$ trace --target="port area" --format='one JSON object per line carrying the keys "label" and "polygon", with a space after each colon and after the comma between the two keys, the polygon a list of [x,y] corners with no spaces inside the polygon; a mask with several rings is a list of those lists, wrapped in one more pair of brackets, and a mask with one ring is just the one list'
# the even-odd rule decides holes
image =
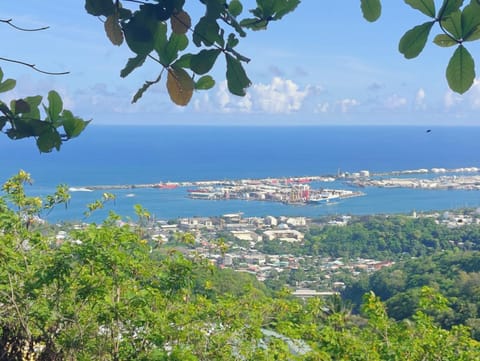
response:
{"label": "port area", "polygon": [[188,189],[188,197],[193,199],[216,200],[249,200],[279,202],[289,204],[303,205],[310,204],[322,204],[334,202],[343,199],[365,195],[363,192],[341,189],[314,189],[308,184],[300,184],[296,183],[284,184],[277,184],[258,182],[251,183],[247,182],[245,184],[211,187],[201,187],[194,189]]}
{"label": "port area", "polygon": [[[329,175],[275,178],[226,180],[189,181],[183,182],[164,182],[143,184],[105,185],[88,186],[70,189],[88,191],[151,188],[166,190],[180,188],[186,189],[186,197],[197,200],[249,200],[279,202],[287,204],[303,205],[312,204],[330,204],[343,199],[366,195],[362,191],[352,190],[361,188],[372,187],[392,188],[397,187],[408,188],[433,189],[480,190],[480,168],[472,167],[451,169],[442,168],[420,169],[373,173],[367,170],[352,173],[339,171],[336,175]],[[322,184],[337,181],[341,181],[348,185],[347,189],[314,188],[311,184]]]}
{"label": "port area", "polygon": [[166,189],[186,188],[186,197],[197,200],[251,200],[273,202],[278,202],[299,205],[332,203],[347,198],[362,196],[363,192],[344,189],[337,189],[315,188],[311,187],[310,182],[321,183],[333,182],[339,179],[337,176],[309,176],[307,177],[271,178],[257,179],[221,180],[184,182],[165,182],[146,184],[122,185],[105,185],[89,186],[78,188],[91,191],[98,190],[111,190],[147,188]]}

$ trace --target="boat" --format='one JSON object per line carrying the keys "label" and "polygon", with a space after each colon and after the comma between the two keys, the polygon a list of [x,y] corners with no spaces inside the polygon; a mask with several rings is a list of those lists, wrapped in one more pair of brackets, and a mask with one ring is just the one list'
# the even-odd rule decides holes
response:
{"label": "boat", "polygon": [[312,204],[323,204],[331,202],[333,200],[339,199],[341,197],[337,194],[325,193],[320,193],[322,194],[312,196],[308,199],[307,203]]}

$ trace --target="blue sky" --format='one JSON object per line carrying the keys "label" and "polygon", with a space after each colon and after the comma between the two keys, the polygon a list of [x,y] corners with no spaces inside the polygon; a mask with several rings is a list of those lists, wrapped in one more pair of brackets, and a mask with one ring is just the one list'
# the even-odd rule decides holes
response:
{"label": "blue sky", "polygon": [[[397,50],[398,41],[405,31],[428,19],[400,1],[385,0],[382,18],[372,25],[362,18],[359,1],[337,0],[333,1],[303,0],[296,11],[263,32],[250,32],[237,49],[253,60],[245,67],[253,84],[246,97],[240,98],[227,93],[224,79],[224,64],[220,61],[213,74],[217,82],[215,88],[207,92],[196,92],[188,107],[177,107],[169,99],[163,82],[153,88],[135,105],[130,104],[131,98],[144,81],[156,78],[160,69],[151,62],[124,80],[118,76],[131,53],[125,45],[116,48],[106,39],[101,21],[85,13],[83,0],[59,1],[24,0],[24,2],[0,2],[0,19],[13,18],[17,25],[27,27],[50,25],[50,30],[33,33],[18,32],[5,25],[0,26],[2,42],[0,56],[31,62],[44,70],[72,72],[65,76],[42,75],[19,65],[0,62],[5,76],[17,78],[18,86],[7,98],[46,93],[55,88],[63,97],[66,105],[78,115],[93,120],[95,124],[173,124],[258,125],[395,124],[480,125],[480,77],[471,90],[461,97],[448,89],[444,74],[452,50],[439,48],[430,43],[418,59],[406,60]],[[471,44],[468,48],[474,56],[480,51],[479,44]],[[198,11],[198,6],[186,9],[194,16]],[[248,10],[254,2],[249,0],[242,3]],[[190,0],[186,4],[199,2]]]}

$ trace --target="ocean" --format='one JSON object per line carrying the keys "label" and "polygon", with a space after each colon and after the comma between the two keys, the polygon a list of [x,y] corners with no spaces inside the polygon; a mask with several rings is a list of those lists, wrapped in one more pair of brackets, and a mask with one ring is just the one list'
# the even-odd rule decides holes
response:
{"label": "ocean", "polygon": [[[388,172],[400,170],[437,167],[446,168],[480,167],[480,153],[478,149],[480,127],[431,127],[428,133],[426,127],[374,126],[264,127],[166,126],[100,126],[90,125],[80,137],[65,143],[59,153],[39,154],[32,139],[11,142],[4,135],[0,140],[0,179],[1,183],[20,169],[30,172],[35,182],[26,190],[33,195],[45,195],[54,191],[58,183],[77,188],[95,185],[143,184],[148,183],[276,177],[275,178],[325,175],[366,170],[373,172]],[[210,201],[189,199],[185,188],[171,189],[132,189],[111,191],[117,198],[106,209],[85,219],[83,214],[87,204],[101,197],[104,191],[84,192],[72,192],[72,199],[66,210],[61,207],[46,216],[50,221],[101,221],[110,210],[125,218],[134,217],[133,205],[140,204],[159,219],[200,216],[218,216],[226,213],[243,212],[245,216],[283,215],[316,217],[324,215],[347,214],[404,213],[480,206],[480,193],[476,191],[395,189],[366,188],[361,190],[367,194],[362,197],[346,199],[334,204],[299,206],[257,201]],[[349,188],[343,182],[324,185],[329,188]]]}

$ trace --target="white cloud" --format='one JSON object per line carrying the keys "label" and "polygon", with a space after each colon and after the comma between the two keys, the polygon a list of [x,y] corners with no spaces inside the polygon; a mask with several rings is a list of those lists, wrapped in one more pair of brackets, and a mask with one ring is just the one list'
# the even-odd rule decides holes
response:
{"label": "white cloud", "polygon": [[407,99],[396,94],[394,94],[385,99],[384,103],[384,107],[388,109],[397,109],[403,107],[407,104]]}
{"label": "white cloud", "polygon": [[314,113],[327,113],[330,109],[330,104],[327,102],[323,103],[320,103],[316,105],[314,109]]}
{"label": "white cloud", "polygon": [[351,108],[358,106],[361,103],[357,100],[355,99],[346,98],[346,99],[339,100],[336,104],[340,107],[340,111],[343,113],[349,112]]}
{"label": "white cloud", "polygon": [[[207,111],[228,113],[237,112],[280,114],[287,114],[301,110],[305,102],[305,98],[310,94],[310,86],[302,89],[297,84],[290,80],[278,77],[274,77],[270,84],[255,84],[247,90],[246,96],[240,97],[232,95],[228,90],[226,81],[219,83],[213,97],[209,97],[207,92],[203,97],[198,98],[198,92],[194,103],[194,109],[197,111]],[[311,88],[313,91],[317,88]]]}
{"label": "white cloud", "polygon": [[268,113],[289,113],[293,111],[298,111],[302,106],[304,99],[308,94],[308,90],[301,91],[298,85],[290,80],[285,80],[279,77],[274,77],[270,84],[262,84],[254,85],[250,93],[255,101],[254,106],[256,110],[262,111]]}
{"label": "white cloud", "polygon": [[426,109],[426,105],[425,100],[426,96],[425,92],[423,88],[420,88],[417,92],[415,98],[415,109],[423,110]]}
{"label": "white cloud", "polygon": [[462,100],[463,100],[461,96],[451,91],[448,91],[444,96],[444,105],[447,110],[449,110],[453,108],[462,102]]}
{"label": "white cloud", "polygon": [[468,93],[469,100],[469,104],[470,102],[472,108],[476,110],[480,108],[480,79],[475,79],[473,84],[471,88]]}

